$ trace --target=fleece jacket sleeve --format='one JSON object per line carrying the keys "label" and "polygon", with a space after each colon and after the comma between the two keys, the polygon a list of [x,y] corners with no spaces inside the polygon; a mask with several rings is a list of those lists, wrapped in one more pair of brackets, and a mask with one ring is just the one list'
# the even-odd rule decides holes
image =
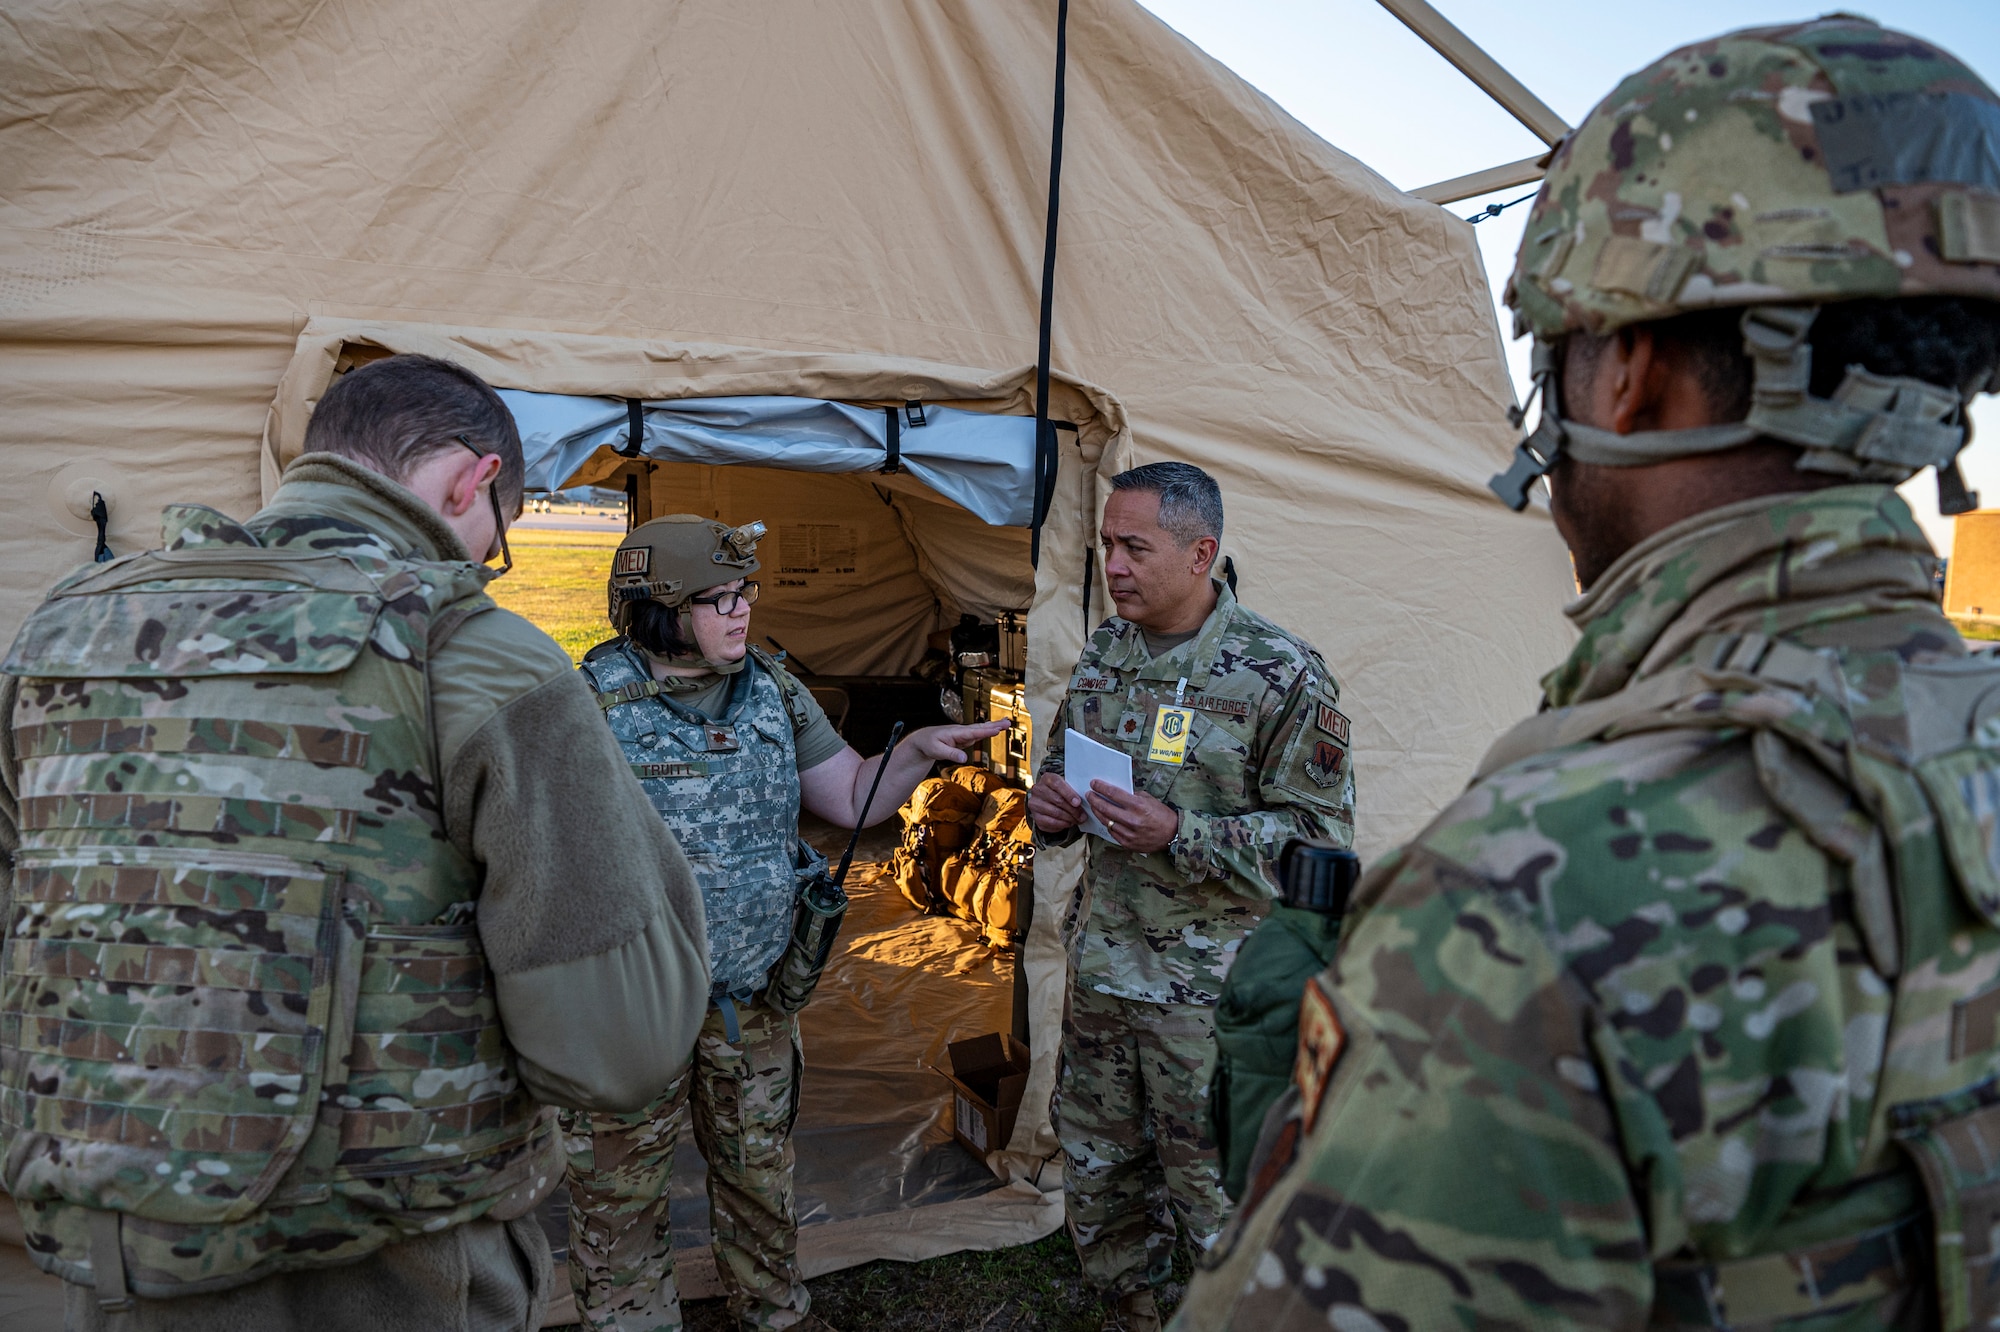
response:
{"label": "fleece jacket sleeve", "polygon": [[592,698],[560,649],[538,630],[505,610],[490,610],[468,619],[432,659],[432,687],[447,831],[456,845],[485,868],[477,923],[495,977],[501,1018],[527,1088],[546,1104],[621,1113],[639,1109],[659,1095],[686,1064],[707,1006],[709,977],[704,919],[699,893],[688,863],[631,772]]}

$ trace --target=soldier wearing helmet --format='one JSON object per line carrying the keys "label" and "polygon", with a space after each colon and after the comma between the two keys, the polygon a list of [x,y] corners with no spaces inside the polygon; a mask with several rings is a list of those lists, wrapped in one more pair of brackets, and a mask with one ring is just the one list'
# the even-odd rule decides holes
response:
{"label": "soldier wearing helmet", "polygon": [[1957,469],[1971,396],[1993,388],[2000,347],[2000,97],[1941,48],[1846,15],[1734,33],[1678,50],[1619,86],[1554,153],[1508,289],[1521,329],[1533,334],[1542,419],[1494,489],[1517,508],[1543,473],[1584,594],[1568,608],[1583,639],[1544,683],[1544,710],[1498,740],[1463,796],[1358,886],[1337,961],[1307,987],[1293,1094],[1267,1119],[1249,1194],[1183,1306],[1176,1328],[1589,1327],[1856,1329],[1994,1326],[2000,1310],[2000,730],[2000,662],[1972,657],[1933,599],[1930,547],[1892,486],[1933,467],[1946,513],[1972,506]]}
{"label": "soldier wearing helmet", "polygon": [[[689,1068],[652,1105],[633,1115],[570,1113],[562,1120],[569,1153],[572,1281],[580,1311],[595,1328],[680,1328],[668,1219],[670,1172],[683,1107],[690,1106],[696,1141],[707,1163],[717,1262],[733,1316],[750,1329],[816,1327],[798,1263],[790,1131],[797,1112],[802,1057],[797,1016],[773,1007],[763,996],[790,936],[798,887],[825,863],[797,834],[800,807],[845,828],[855,826],[881,758],[865,760],[842,740],[810,693],[777,662],[747,643],[763,522],[732,526],[689,514],[640,524],[617,548],[608,584],[608,615],[619,636],[593,648],[580,668],[634,772],[692,863],[706,908],[712,980],[711,1005]],[[918,729],[897,747],[869,813],[873,824],[897,808],[938,760],[966,762],[965,750],[1006,728],[998,723]]]}

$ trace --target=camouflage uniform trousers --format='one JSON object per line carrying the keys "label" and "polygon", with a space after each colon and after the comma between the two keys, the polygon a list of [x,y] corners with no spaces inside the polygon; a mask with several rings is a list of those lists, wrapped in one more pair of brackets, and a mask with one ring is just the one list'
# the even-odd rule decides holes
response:
{"label": "camouflage uniform trousers", "polygon": [[1087,1279],[1113,1297],[1163,1283],[1170,1270],[1177,1225],[1197,1255],[1212,1245],[1230,1209],[1220,1184],[1216,1147],[1206,1130],[1207,1091],[1217,1061],[1212,1007],[1130,1000],[1098,992],[1080,979],[1071,989],[1057,1093],[1056,1127],[1066,1159],[1064,1183],[1067,1222]]}
{"label": "camouflage uniform trousers", "polygon": [[732,1314],[749,1328],[782,1329],[803,1320],[810,1302],[796,1259],[797,1227],[790,1134],[797,1112],[801,1058],[797,1020],[760,1005],[738,1007],[739,1040],[729,1041],[723,1013],[712,1009],[700,1030],[691,1065],[649,1108],[627,1115],[563,1113],[570,1196],[570,1280],[586,1325],[602,1332],[678,1332],[683,1324],[673,1265],[669,1210],[672,1159],[684,1120],[691,1118],[698,1147],[708,1167],[708,1191],[717,1264]]}

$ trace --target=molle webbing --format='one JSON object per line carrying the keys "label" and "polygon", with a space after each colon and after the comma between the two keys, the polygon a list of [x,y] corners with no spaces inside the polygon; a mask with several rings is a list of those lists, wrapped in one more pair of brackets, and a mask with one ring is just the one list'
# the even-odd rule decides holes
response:
{"label": "molle webbing", "polygon": [[283,1269],[349,1261],[394,1240],[477,1218],[520,1185],[540,1114],[515,1077],[477,929],[453,919],[477,895],[477,869],[443,835],[427,666],[439,629],[488,607],[465,566],[405,562],[347,523],[294,520],[259,537],[217,517],[170,552],[142,554],[65,584],[31,615],[6,668],[23,679],[11,723],[21,762],[21,844],[0,984],[0,1119],[17,1147],[7,1175],[41,1267],[84,1283],[115,1238],[87,1218],[137,1217],[118,1231],[131,1290],[150,1299],[231,1287]]}
{"label": "molle webbing", "polygon": [[746,669],[730,679],[726,712],[714,720],[672,697],[674,689],[651,678],[649,663],[624,639],[592,651],[579,669],[597,696],[607,724],[652,804],[687,855],[704,900],[714,993],[748,995],[760,992],[790,938],[799,883],[797,826],[799,803],[794,724],[786,702],[781,670],[761,654],[746,654]]}
{"label": "molle webbing", "polygon": [[1671,1263],[1656,1266],[1653,1327],[1729,1329],[1821,1314],[1891,1295],[1927,1274],[1927,1218],[1920,1212],[1864,1233],[1801,1249],[1709,1264]]}
{"label": "molle webbing", "polygon": [[594,697],[600,709],[606,711],[615,706],[644,699],[657,697],[666,691],[659,681],[652,679],[630,681],[612,690],[595,693]]}

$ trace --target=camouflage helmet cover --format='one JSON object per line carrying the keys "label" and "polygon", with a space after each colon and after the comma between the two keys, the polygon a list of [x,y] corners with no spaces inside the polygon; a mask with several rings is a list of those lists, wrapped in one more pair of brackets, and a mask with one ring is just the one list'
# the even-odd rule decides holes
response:
{"label": "camouflage helmet cover", "polygon": [[607,587],[608,615],[614,630],[625,631],[625,607],[650,598],[677,607],[709,588],[743,578],[761,568],[754,550],[768,530],[762,521],[733,526],[691,514],[678,514],[650,520],[631,530],[615,551]]}
{"label": "camouflage helmet cover", "polygon": [[[1514,509],[1525,507],[1530,486],[1564,454],[1589,465],[1634,466],[1729,449],[1762,438],[1798,445],[1800,469],[1897,484],[1927,466],[1937,468],[1942,512],[1961,512],[1977,503],[1955,466],[1966,437],[1961,389],[1850,367],[1830,399],[1812,395],[1810,329],[1822,305],[1843,300],[1948,295],[2000,301],[2000,97],[1959,61],[1937,47],[1855,16],[1835,14],[1801,24],[1738,31],[1682,48],[1625,80],[1554,150],[1505,294],[1520,331],[1535,335],[1534,376],[1542,420],[1490,488]],[[1753,369],[1752,408],[1742,421],[1623,434],[1562,419],[1557,386],[1561,340],[1571,332],[1603,333],[1695,310],[1740,307],[1743,345]]]}
{"label": "camouflage helmet cover", "polygon": [[1507,296],[1521,331],[1549,340],[1576,329],[1599,333],[1696,309],[1928,295],[1955,295],[2000,300],[2000,97],[1964,64],[1939,47],[1854,16],[1834,14],[1801,24],[1737,31],[1681,48],[1623,81],[1556,149],[1528,221]]}

